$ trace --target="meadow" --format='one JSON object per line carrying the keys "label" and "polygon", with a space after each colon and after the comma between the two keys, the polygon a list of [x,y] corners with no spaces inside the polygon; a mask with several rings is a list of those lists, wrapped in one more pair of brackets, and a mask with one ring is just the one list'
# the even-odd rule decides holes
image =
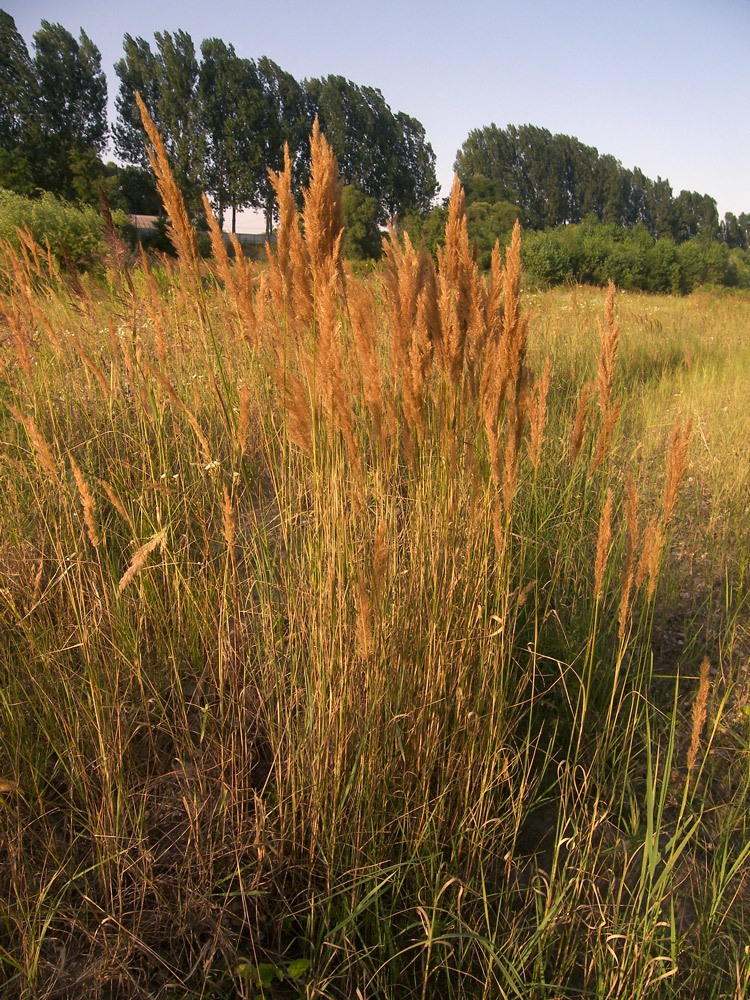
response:
{"label": "meadow", "polygon": [[63,268],[26,233],[20,250],[4,244],[0,264],[0,987],[3,997],[131,998],[645,998],[750,996],[748,604],[750,303],[747,293],[704,290],[679,298],[574,287],[545,291],[524,286],[520,230],[481,276],[467,238],[462,190],[456,184],[438,262],[391,232],[382,268],[358,277],[341,259],[341,207],[336,162],[318,129],[312,135],[312,175],[300,212],[291,193],[291,167],[274,178],[280,213],[279,241],[263,264],[230,255],[208,208],[214,256],[203,262],[157,133],[149,123],[155,169],[179,257],[131,261],[110,229],[110,261],[100,275]]}

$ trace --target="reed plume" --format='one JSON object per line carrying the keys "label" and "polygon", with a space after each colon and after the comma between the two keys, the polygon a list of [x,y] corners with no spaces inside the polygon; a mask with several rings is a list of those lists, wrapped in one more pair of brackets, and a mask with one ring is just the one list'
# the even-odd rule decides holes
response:
{"label": "reed plume", "polygon": [[[494,298],[501,283],[503,288],[502,311],[497,304],[492,306],[493,314],[501,325],[497,333],[490,331],[484,346],[484,369],[480,382],[480,397],[483,420],[488,443],[493,481],[502,485],[506,515],[510,510],[509,501],[514,492],[519,450],[528,413],[526,357],[528,325],[528,314],[522,314],[520,306],[520,225],[516,221],[510,245],[507,249],[505,266],[501,273],[499,266],[499,256],[496,255],[495,275],[490,284],[490,297]],[[497,425],[505,408],[506,437],[502,471],[500,467],[501,449]]]}
{"label": "reed plume", "polygon": [[72,455],[68,451],[68,456],[75,479],[84,516],[84,521],[91,544],[95,549],[99,549],[100,541],[96,526],[95,505],[94,499],[79,467]]}
{"label": "reed plume", "polygon": [[225,541],[232,565],[234,568],[236,560],[235,549],[236,521],[236,512],[227,486],[223,483],[222,488],[223,499],[222,506],[222,520],[223,536]]}
{"label": "reed plume", "polygon": [[23,425],[32,444],[40,467],[50,481],[56,486],[60,486],[60,479],[57,464],[45,439],[31,416],[25,416],[18,411],[14,405],[9,402],[5,402],[5,406],[14,418]]}
{"label": "reed plume", "polygon": [[636,587],[639,591],[647,575],[653,579],[655,575],[655,567],[661,545],[661,529],[656,515],[652,515],[646,528],[635,580]]}
{"label": "reed plume", "polygon": [[292,166],[288,146],[284,146],[284,168],[279,174],[269,169],[269,177],[275,193],[279,215],[279,221],[275,254],[268,246],[269,275],[269,287],[278,314],[292,321],[292,330],[300,337],[303,330],[307,330],[313,319],[314,300],[309,261],[300,229],[299,216],[292,188]]}
{"label": "reed plume", "polygon": [[709,681],[710,663],[708,657],[704,657],[700,669],[699,686],[692,712],[692,721],[691,738],[687,758],[687,769],[690,773],[694,768],[700,743],[700,738],[706,721],[709,690]]}
{"label": "reed plume", "polygon": [[597,373],[595,385],[598,391],[598,403],[602,418],[602,425],[590,471],[595,471],[601,464],[606,456],[613,429],[619,416],[621,405],[621,400],[614,401],[612,395],[616,361],[620,338],[620,324],[615,321],[614,312],[615,284],[610,279],[605,306],[605,324],[597,317],[600,337],[600,348]]}
{"label": "reed plume", "polygon": [[104,236],[110,259],[114,267],[123,274],[131,294],[135,291],[130,272],[126,265],[127,254],[124,246],[115,228],[108,199],[104,189],[99,186],[100,209],[104,224]]}
{"label": "reed plume", "polygon": [[25,329],[25,325],[21,316],[15,309],[11,302],[0,294],[0,310],[4,315],[4,319],[10,331],[17,359],[25,376],[30,379],[32,372],[31,360],[27,346],[28,335]]}
{"label": "reed plume", "polygon": [[303,192],[304,208],[303,216],[305,245],[309,257],[311,274],[314,281],[329,276],[331,269],[339,270],[343,224],[341,194],[343,185],[338,176],[338,164],[332,149],[322,134],[317,116],[313,124],[310,143],[311,159],[311,169],[310,182]]}
{"label": "reed plume", "polygon": [[490,277],[485,308],[485,323],[489,339],[496,342],[500,335],[503,313],[503,265],[499,241],[496,241],[493,247],[491,256]]}
{"label": "reed plume", "polygon": [[449,383],[455,392],[458,388],[463,370],[467,338],[472,321],[476,319],[477,311],[476,301],[481,295],[477,266],[470,251],[465,212],[465,194],[455,174],[449,204],[449,214],[445,232],[445,245],[438,248],[438,301],[441,329],[443,367]]}
{"label": "reed plume", "polygon": [[234,281],[232,286],[235,308],[242,322],[241,332],[244,339],[254,345],[258,343],[258,320],[253,300],[255,283],[250,260],[244,256],[241,246],[235,234],[231,232],[230,239],[234,252]]}
{"label": "reed plume", "polygon": [[311,457],[313,456],[313,436],[312,415],[307,391],[302,380],[288,371],[284,376],[282,383],[287,418],[286,425],[287,434],[290,441]]}
{"label": "reed plume", "polygon": [[121,578],[118,585],[118,594],[122,594],[129,584],[139,576],[147,562],[149,555],[159,546],[163,551],[166,541],[166,529],[163,529],[156,533],[134,553],[126,571]]}
{"label": "reed plume", "polygon": [[252,281],[249,264],[244,258],[240,244],[235,235],[231,233],[235,257],[235,271],[232,267],[224,238],[207,197],[203,193],[202,198],[204,211],[208,224],[216,276],[222,281],[226,293],[234,309],[239,329],[243,338],[252,343],[256,342],[256,320],[252,300]]}
{"label": "reed plume", "polygon": [[[41,249],[28,226],[25,224],[16,229],[17,234],[24,254],[24,258],[27,265],[27,271],[31,272],[32,266],[36,276],[40,278],[45,277],[45,268],[41,256]],[[31,254],[31,260],[30,258],[26,250]]]}
{"label": "reed plume", "polygon": [[575,463],[577,457],[580,451],[583,439],[590,396],[592,385],[588,382],[583,385],[578,401],[569,447],[569,460],[571,465]]}
{"label": "reed plume", "polygon": [[684,430],[681,427],[680,417],[677,417],[667,455],[667,473],[662,498],[662,506],[665,527],[669,524],[673,513],[680,484],[687,465],[687,455],[693,420],[689,420]]}
{"label": "reed plume", "polygon": [[375,300],[372,291],[362,282],[347,282],[347,302],[352,333],[360,368],[364,399],[371,416],[376,436],[382,438],[384,427],[384,414],[385,410],[382,373],[378,353]]}
{"label": "reed plume", "polygon": [[108,498],[118,513],[133,531],[133,523],[131,518],[121,501],[109,483],[99,478],[98,483],[104,490]]}
{"label": "reed plume", "polygon": [[504,460],[502,472],[500,477],[501,481],[504,509],[506,517],[510,516],[513,498],[515,494],[518,466],[519,453],[523,435],[525,416],[525,399],[518,399],[506,410]]}
{"label": "reed plume", "polygon": [[320,282],[316,288],[317,348],[319,374],[318,385],[323,405],[332,426],[337,428],[343,435],[354,469],[360,456],[354,433],[355,419],[351,394],[347,381],[342,325],[337,294],[338,284],[336,248],[328,262],[326,274],[324,262],[320,261]]}
{"label": "reed plume", "polygon": [[139,92],[136,90],[135,97],[143,125],[151,145],[146,146],[150,164],[156,180],[156,185],[169,219],[168,235],[189,278],[194,293],[198,299],[200,272],[199,255],[197,237],[194,229],[191,225],[183,197],[176,184],[162,139]]}
{"label": "reed plume", "polygon": [[416,319],[418,298],[422,287],[423,275],[423,264],[409,237],[408,233],[404,233],[402,242],[393,227],[389,226],[388,237],[383,239],[383,248],[386,264],[383,276],[383,288],[384,298],[390,314],[390,344],[392,373],[397,377],[407,369],[412,335]]}

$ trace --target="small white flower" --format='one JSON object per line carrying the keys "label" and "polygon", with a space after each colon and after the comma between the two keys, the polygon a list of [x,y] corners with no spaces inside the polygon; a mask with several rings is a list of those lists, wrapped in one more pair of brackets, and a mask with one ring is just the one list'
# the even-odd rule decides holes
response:
{"label": "small white flower", "polygon": [[220,463],[215,460],[204,466],[204,471],[212,471],[220,467]]}

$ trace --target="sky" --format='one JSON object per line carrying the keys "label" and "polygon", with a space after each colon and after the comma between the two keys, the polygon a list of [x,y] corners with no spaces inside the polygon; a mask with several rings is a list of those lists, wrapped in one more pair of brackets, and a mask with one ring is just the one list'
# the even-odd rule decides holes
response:
{"label": "sky", "polygon": [[266,54],[299,80],[333,74],[380,89],[392,110],[405,112],[421,121],[437,158],[437,174],[444,196],[449,193],[456,153],[472,129],[489,125],[530,124],[575,137],[652,178],[668,178],[676,195],[682,188],[715,197],[720,214],[750,212],[750,0],[466,0],[443,10],[432,0],[216,0],[193,5],[171,0],[132,0],[112,3],[95,0],[0,0],[32,51],[33,35],[43,20],[60,23],[77,37],[82,27],[99,48],[108,82],[111,120],[118,83],[112,64],[121,57],[125,32],[153,43],[153,31],[185,29],[198,49],[203,38],[216,37],[233,44],[238,55],[256,59]]}

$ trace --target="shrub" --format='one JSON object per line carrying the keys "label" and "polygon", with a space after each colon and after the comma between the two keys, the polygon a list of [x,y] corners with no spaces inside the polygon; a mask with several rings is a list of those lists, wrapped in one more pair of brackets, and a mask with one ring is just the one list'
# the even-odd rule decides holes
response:
{"label": "shrub", "polygon": [[[39,199],[31,199],[7,190],[0,190],[0,237],[18,249],[20,245],[18,230],[24,228],[29,230],[37,243],[44,247],[48,242],[53,255],[62,260],[65,255],[78,267],[90,268],[100,262],[105,250],[103,234],[103,221],[97,210],[87,206],[77,207],[61,200],[47,192]],[[125,222],[118,212],[116,221]]]}
{"label": "shrub", "polygon": [[357,261],[380,258],[381,252],[381,234],[378,222],[379,205],[376,199],[367,195],[355,185],[348,185],[343,188],[342,201],[342,208],[345,228],[342,245],[342,253],[345,258]]}

